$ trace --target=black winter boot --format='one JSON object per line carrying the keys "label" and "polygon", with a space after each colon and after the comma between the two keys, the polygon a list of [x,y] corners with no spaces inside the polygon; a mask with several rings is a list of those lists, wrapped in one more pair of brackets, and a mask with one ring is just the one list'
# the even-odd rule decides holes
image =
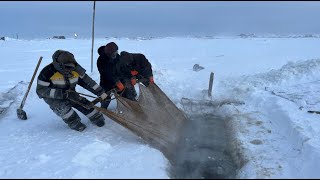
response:
{"label": "black winter boot", "polygon": [[80,119],[81,120],[77,113],[75,111],[69,118],[65,119],[64,118],[64,122],[68,124],[69,127],[74,130],[82,132],[80,131],[82,131],[86,128],[86,127],[87,126],[82,123],[81,123]]}
{"label": "black winter boot", "polygon": [[101,127],[105,125],[104,118],[102,114],[101,113],[97,113],[93,115],[90,119],[91,122],[99,127]]}
{"label": "black winter boot", "polygon": [[79,131],[81,131],[79,132],[83,131],[86,127],[87,126],[79,121],[76,125],[75,123],[69,125],[70,128],[74,130]]}

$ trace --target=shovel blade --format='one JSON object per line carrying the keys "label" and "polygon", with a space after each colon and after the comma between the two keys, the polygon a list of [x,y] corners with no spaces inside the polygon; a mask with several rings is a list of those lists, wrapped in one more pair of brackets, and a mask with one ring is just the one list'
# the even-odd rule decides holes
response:
{"label": "shovel blade", "polygon": [[21,109],[17,109],[17,115],[19,119],[23,120],[27,120],[27,116],[25,111]]}

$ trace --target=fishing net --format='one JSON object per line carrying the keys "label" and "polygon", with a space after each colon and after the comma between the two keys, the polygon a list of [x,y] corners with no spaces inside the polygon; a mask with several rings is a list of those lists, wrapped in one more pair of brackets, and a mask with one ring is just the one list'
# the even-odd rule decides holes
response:
{"label": "fishing net", "polygon": [[117,111],[113,112],[99,107],[94,107],[116,122],[125,127],[143,139],[147,143],[161,151],[167,158],[171,158],[174,154],[175,150],[179,144],[180,139],[184,129],[185,129],[187,119],[184,113],[179,109],[175,105],[156,84],[152,84],[147,87],[139,83],[139,97],[137,102],[122,97],[116,94],[115,96],[117,101]]}

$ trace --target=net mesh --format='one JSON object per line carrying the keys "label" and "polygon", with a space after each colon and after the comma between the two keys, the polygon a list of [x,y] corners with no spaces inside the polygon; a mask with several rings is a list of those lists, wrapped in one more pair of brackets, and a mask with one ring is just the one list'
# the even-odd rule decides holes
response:
{"label": "net mesh", "polygon": [[118,95],[116,95],[117,105],[117,111],[113,112],[99,107],[94,107],[116,122],[130,130],[134,133],[142,138],[145,142],[158,149],[168,158],[171,158],[174,154],[175,150],[179,144],[180,139],[186,125],[187,119],[184,113],[179,109],[175,105],[156,84],[152,84],[147,87],[139,84],[139,97],[137,102],[129,100]]}

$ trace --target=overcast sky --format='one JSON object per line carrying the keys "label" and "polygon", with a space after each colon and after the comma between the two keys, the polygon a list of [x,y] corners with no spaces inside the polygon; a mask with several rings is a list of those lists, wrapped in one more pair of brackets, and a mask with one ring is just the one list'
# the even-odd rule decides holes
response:
{"label": "overcast sky", "polygon": [[[320,33],[320,2],[314,1],[304,2],[288,1],[278,2],[274,1],[264,2],[241,1],[243,2],[231,1],[212,2],[206,1],[201,2],[179,1],[134,2],[126,1],[111,2],[103,1],[96,1],[95,37],[122,36],[177,36],[194,35],[236,35],[242,33],[249,33],[264,34],[268,33],[283,34],[293,34]],[[93,1],[44,1],[28,2],[18,1],[6,2],[0,1],[0,36],[5,36],[14,37],[18,32],[19,38],[49,37],[56,35],[64,35],[71,38],[76,32],[81,37],[91,37],[92,27]]]}

